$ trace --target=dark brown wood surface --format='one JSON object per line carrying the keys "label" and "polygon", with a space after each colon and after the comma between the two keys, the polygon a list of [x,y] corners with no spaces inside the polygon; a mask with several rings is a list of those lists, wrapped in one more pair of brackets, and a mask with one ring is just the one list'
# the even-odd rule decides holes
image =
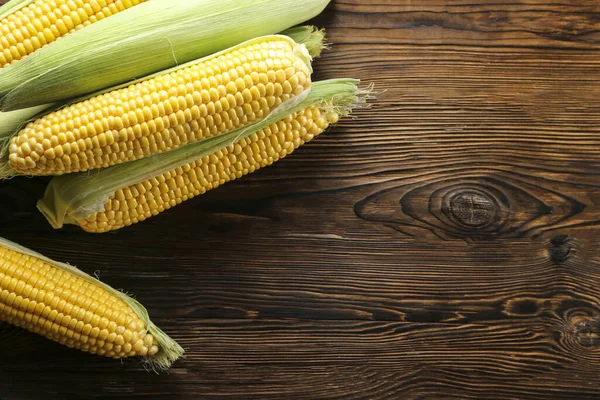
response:
{"label": "dark brown wood surface", "polygon": [[134,295],[147,307],[154,321],[186,348],[188,354],[167,374],[147,373],[135,360],[111,361],[70,350],[15,328],[0,324],[0,399],[151,399],[600,399],[600,2],[579,0],[457,1],[335,0],[317,22],[327,29],[333,48],[315,63],[315,78],[356,77],[380,91],[370,110],[361,110],[282,162],[184,204],[142,224],[110,234],[89,235],[74,227],[54,232],[34,207],[44,188],[45,179],[15,179],[0,184],[0,235],[62,261],[67,261]]}

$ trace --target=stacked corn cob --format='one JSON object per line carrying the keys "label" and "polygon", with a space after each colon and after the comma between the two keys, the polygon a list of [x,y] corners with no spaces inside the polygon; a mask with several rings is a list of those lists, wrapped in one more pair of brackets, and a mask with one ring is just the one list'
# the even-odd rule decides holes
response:
{"label": "stacked corn cob", "polygon": [[[0,176],[55,175],[37,206],[55,228],[74,223],[89,232],[107,232],[140,222],[191,198],[278,161],[317,136],[352,110],[362,97],[356,80],[346,79],[312,82],[312,60],[323,49],[323,32],[312,27],[289,28],[320,13],[329,0],[151,0],[12,0],[0,10]],[[56,262],[0,238],[0,318],[71,347],[110,357],[142,356],[155,367],[166,370],[184,351],[150,322],[144,308],[130,298],[70,266]],[[94,46],[86,45],[93,36]]]}

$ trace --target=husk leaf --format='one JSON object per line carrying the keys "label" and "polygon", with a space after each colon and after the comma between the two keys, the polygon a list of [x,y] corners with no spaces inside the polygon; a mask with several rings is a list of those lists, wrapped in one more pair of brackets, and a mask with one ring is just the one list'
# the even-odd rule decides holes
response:
{"label": "husk leaf", "polygon": [[24,7],[28,6],[29,4],[34,2],[36,0],[11,0],[0,7],[0,20],[3,19],[19,10]]}
{"label": "husk leaf", "polygon": [[221,50],[255,37],[277,33],[318,15],[330,0],[153,0],[135,6],[66,36],[28,57],[0,70],[0,110],[5,111],[58,101],[83,95],[149,75]]}
{"label": "husk leaf", "polygon": [[80,270],[73,266],[53,260],[32,250],[0,237],[0,246],[25,254],[35,257],[59,269],[84,280],[95,286],[100,287],[112,295],[116,296],[130,306],[134,312],[146,325],[148,333],[152,334],[158,343],[159,351],[156,355],[143,357],[143,362],[151,369],[158,371],[163,371],[169,369],[172,364],[185,353],[183,348],[159,328],[153,324],[149,317],[147,310],[136,300],[122,292],[117,290]]}
{"label": "husk leaf", "polygon": [[106,200],[117,190],[156,176],[211,154],[240,140],[296,112],[316,104],[320,105],[325,109],[335,110],[339,115],[347,115],[355,105],[361,103],[362,92],[357,87],[359,81],[352,79],[334,79],[314,83],[303,95],[295,97],[285,102],[261,121],[240,129],[205,140],[188,144],[175,150],[159,154],[132,162],[113,166],[105,169],[54,177],[50,182],[43,197],[36,205],[55,229],[61,228],[65,224],[76,224],[77,220],[84,219],[97,212],[102,211]]}

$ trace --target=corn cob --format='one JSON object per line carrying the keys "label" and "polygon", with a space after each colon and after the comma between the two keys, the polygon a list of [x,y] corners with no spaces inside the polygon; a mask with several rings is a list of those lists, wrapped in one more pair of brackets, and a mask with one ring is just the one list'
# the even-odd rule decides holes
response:
{"label": "corn cob", "polygon": [[254,134],[210,155],[157,176],[118,190],[104,203],[104,211],[96,213],[86,219],[80,219],[75,222],[88,232],[101,233],[122,228],[144,220],[198,195],[202,194],[227,182],[251,173],[260,168],[268,166],[290,154],[297,148],[322,133],[330,123],[336,122],[339,116],[335,111],[322,109],[318,106],[312,106],[287,117]]}
{"label": "corn cob", "polygon": [[299,146],[315,137],[341,116],[348,114],[358,100],[357,81],[341,79],[313,83],[310,93],[288,100],[275,112],[263,120],[244,128],[200,142],[193,143],[176,150],[153,157],[96,171],[91,174],[73,174],[56,177],[50,182],[43,199],[38,203],[38,207],[55,229],[66,223],[78,225],[90,232],[105,232],[136,223],[159,213],[197,195],[270,164],[286,156]]}
{"label": "corn cob", "polygon": [[[63,37],[32,57],[27,57],[19,62],[0,69],[0,111],[7,111],[47,103],[53,103],[91,93],[180,65],[235,45],[252,38],[277,33],[318,15],[328,5],[329,0],[165,0],[152,0],[138,5]],[[89,45],[89,38],[93,38],[93,46]]]}
{"label": "corn cob", "polygon": [[5,67],[37,51],[45,46],[70,33],[136,5],[146,0],[35,0],[23,1],[13,0],[0,8],[0,68]]}
{"label": "corn cob", "polygon": [[9,150],[9,166],[19,173],[29,175],[55,175],[106,167],[175,149],[182,145],[231,131],[262,119],[283,102],[301,93],[309,87],[311,74],[310,57],[305,46],[297,44],[287,36],[274,35],[254,39],[202,60],[124,88],[109,92],[51,113],[29,124],[11,140]]}
{"label": "corn cob", "polygon": [[180,346],[165,334],[149,320],[146,310],[135,300],[69,265],[59,263],[0,237],[0,320],[21,327],[64,345],[94,354],[115,358],[142,356],[154,369],[167,369],[183,352]]}

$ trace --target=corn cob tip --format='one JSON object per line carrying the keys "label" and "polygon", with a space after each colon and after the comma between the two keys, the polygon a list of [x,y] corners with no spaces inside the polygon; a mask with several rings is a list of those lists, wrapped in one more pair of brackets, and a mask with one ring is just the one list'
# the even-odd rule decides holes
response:
{"label": "corn cob tip", "polygon": [[375,99],[376,92],[373,83],[366,87],[360,87],[361,80],[348,78],[346,79],[334,79],[323,81],[323,87],[329,94],[321,96],[323,99],[320,104],[321,108],[328,114],[334,114],[343,117],[349,116],[353,110],[370,107],[369,102]]}
{"label": "corn cob tip", "polygon": [[157,373],[165,371],[171,368],[172,364],[184,355],[184,349],[173,339],[165,333],[150,320],[148,313],[142,304],[125,293],[114,290],[108,286],[113,291],[145,322],[147,331],[153,338],[158,350],[156,354],[144,356],[142,359],[142,363],[147,370],[151,370]]}
{"label": "corn cob tip", "polygon": [[166,371],[171,368],[172,364],[180,358],[184,356],[185,351],[179,344],[167,335],[159,328],[151,322],[148,331],[155,339],[159,349],[158,353],[153,356],[146,356],[142,361],[146,369],[159,373],[158,372]]}
{"label": "corn cob tip", "polygon": [[305,45],[311,57],[316,58],[320,56],[323,50],[329,49],[329,45],[325,43],[326,35],[326,31],[315,26],[309,25],[305,25],[288,29],[281,33],[291,38],[296,42]]}
{"label": "corn cob tip", "polygon": [[35,119],[55,106],[54,104],[44,104],[44,105],[7,112],[0,112],[0,180],[10,178],[18,174],[8,165],[9,149],[11,139],[23,128],[31,121]]}

